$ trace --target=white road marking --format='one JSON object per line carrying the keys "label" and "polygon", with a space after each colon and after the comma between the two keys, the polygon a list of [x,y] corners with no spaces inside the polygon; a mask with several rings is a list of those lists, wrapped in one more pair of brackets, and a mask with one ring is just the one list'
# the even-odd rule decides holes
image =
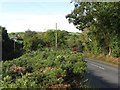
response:
{"label": "white road marking", "polygon": [[104,68],[100,66],[93,64],[91,64],[91,65],[99,68],[104,70]]}

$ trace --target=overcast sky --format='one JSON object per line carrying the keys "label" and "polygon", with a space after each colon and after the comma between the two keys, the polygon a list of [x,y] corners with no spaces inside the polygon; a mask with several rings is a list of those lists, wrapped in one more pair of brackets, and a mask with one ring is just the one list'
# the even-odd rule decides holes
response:
{"label": "overcast sky", "polygon": [[55,23],[58,23],[58,29],[65,30],[72,32],[79,32],[79,30],[77,30],[73,24],[69,24],[68,20],[64,17],[68,14],[74,9],[74,5],[70,3],[71,0],[38,0],[1,0],[0,3],[0,25],[4,27],[9,31],[7,32],[22,32],[28,30],[28,29],[36,31],[46,31],[48,29],[55,29]]}

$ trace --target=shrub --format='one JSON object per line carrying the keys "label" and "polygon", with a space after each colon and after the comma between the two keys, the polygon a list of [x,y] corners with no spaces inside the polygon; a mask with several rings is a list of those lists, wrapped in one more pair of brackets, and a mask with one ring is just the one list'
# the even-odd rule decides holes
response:
{"label": "shrub", "polygon": [[[3,87],[8,88],[21,88],[19,87],[28,88],[36,88],[34,87],[43,88],[48,88],[54,85],[61,84],[65,84],[65,83],[71,86],[78,84],[79,83],[73,83],[76,82],[82,83],[86,72],[87,71],[86,64],[83,60],[83,57],[81,53],[72,54],[70,50],[56,50],[58,51],[52,50],[45,50],[43,51],[38,51],[25,54],[19,58],[11,61],[5,61],[3,64],[3,78],[7,78],[7,80],[5,79],[2,80],[3,84],[4,84]],[[79,87],[81,87],[80,84]]]}

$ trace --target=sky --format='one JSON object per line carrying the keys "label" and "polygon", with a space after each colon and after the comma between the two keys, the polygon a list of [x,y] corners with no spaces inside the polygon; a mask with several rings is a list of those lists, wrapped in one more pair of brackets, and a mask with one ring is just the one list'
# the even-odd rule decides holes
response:
{"label": "sky", "polygon": [[70,25],[68,21],[65,17],[67,14],[71,13],[71,12],[74,8],[74,4],[69,2],[71,2],[71,0],[37,0],[0,0],[0,25],[6,28],[8,32],[23,32],[29,29],[33,31],[45,31],[49,29],[55,29],[55,25],[57,22],[57,29],[64,30],[71,32],[80,32],[79,30],[75,28],[75,26],[71,23]]}

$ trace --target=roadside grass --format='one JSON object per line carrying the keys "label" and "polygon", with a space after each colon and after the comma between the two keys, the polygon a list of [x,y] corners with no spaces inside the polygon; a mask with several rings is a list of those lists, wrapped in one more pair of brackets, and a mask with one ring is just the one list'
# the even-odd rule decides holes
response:
{"label": "roadside grass", "polygon": [[99,54],[101,55],[96,55],[89,53],[84,52],[85,57],[91,59],[95,60],[108,64],[115,66],[117,66],[117,68],[120,64],[120,57],[118,58],[117,58],[107,55]]}
{"label": "roadside grass", "polygon": [[2,63],[4,62],[0,61],[0,75],[2,75]]}

